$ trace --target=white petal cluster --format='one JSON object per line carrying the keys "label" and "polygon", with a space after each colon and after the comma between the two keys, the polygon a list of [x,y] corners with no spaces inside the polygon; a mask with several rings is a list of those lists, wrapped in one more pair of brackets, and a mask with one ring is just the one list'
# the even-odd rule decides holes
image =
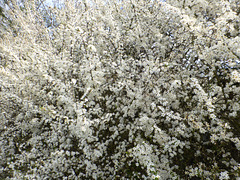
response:
{"label": "white petal cluster", "polygon": [[108,1],[97,0],[93,1],[65,1],[54,8],[32,1],[24,1],[19,4],[16,0],[11,0],[0,15],[0,179],[169,179],[235,179],[240,176],[240,73],[239,2],[224,0],[207,1],[203,0],[170,0],[163,2],[159,0],[149,1],[144,0]]}

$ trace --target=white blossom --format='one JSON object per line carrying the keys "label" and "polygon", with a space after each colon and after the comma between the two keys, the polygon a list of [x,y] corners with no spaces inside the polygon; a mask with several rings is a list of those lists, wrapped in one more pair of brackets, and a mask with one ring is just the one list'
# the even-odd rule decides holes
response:
{"label": "white blossom", "polygon": [[44,2],[11,0],[11,4],[7,2],[0,3],[0,85],[0,179],[148,179],[189,179],[193,178],[206,179],[233,179],[240,176],[238,155],[240,150],[239,128],[240,110],[240,83],[239,62],[240,50],[238,1],[221,0],[212,1],[200,0],[191,1],[171,0],[164,2],[158,0],[150,1],[140,0],[112,1],[80,1],[67,0],[50,7]]}

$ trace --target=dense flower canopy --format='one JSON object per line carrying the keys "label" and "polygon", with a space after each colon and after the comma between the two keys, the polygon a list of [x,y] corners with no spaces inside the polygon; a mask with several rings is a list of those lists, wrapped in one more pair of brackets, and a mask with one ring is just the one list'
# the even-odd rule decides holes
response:
{"label": "dense flower canopy", "polygon": [[16,0],[9,0],[7,8],[0,8],[0,154],[0,179],[164,179],[234,179],[240,176],[240,36],[240,4],[238,0],[184,0],[168,0],[164,2],[156,0],[95,1],[82,1],[66,0],[61,7],[46,7],[41,9],[38,1],[23,1],[20,6]]}

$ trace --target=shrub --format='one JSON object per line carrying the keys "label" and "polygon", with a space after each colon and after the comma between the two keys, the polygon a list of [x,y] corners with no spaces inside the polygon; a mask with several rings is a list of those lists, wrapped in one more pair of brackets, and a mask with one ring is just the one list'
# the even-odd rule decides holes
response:
{"label": "shrub", "polygon": [[0,177],[8,179],[233,179],[239,176],[240,148],[239,134],[240,130],[240,72],[239,3],[235,1],[218,0],[214,1],[169,1],[165,2],[145,0],[119,1],[66,1],[61,8],[48,8],[54,23],[43,21],[43,13],[35,1],[23,2],[24,9],[13,0],[5,10],[12,24],[1,26],[0,53],[0,117],[1,121],[0,132]]}

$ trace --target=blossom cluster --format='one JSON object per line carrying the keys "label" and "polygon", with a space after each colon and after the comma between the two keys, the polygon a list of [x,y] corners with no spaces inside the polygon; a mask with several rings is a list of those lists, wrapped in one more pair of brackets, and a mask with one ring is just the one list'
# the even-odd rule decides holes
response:
{"label": "blossom cluster", "polygon": [[[240,57],[239,36],[240,28],[239,15],[240,4],[236,1],[219,0],[211,1],[200,0],[194,1],[169,0],[165,2],[155,0],[107,1],[97,0],[93,2],[68,0],[59,8],[41,9],[39,4],[33,1],[26,1],[23,8],[13,0],[4,11],[12,23],[0,25],[0,174],[0,179],[190,179],[234,179],[240,176]],[[53,24],[47,26],[42,19],[45,14],[51,14]]]}

